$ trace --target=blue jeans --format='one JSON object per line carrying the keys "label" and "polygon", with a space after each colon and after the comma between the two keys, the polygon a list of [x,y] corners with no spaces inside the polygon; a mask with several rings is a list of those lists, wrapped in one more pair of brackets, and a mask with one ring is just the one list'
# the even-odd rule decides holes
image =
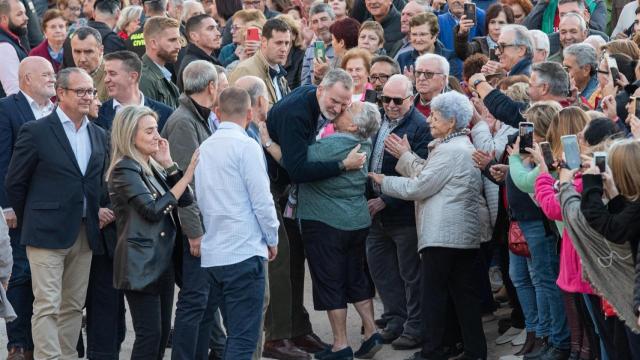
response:
{"label": "blue jeans", "polygon": [[16,347],[20,347],[24,349],[33,350],[33,343],[31,329],[31,320],[33,312],[33,304],[34,298],[32,289],[30,268],[26,253],[26,247],[20,244],[20,229],[10,229],[9,232],[14,264],[13,262],[12,272],[6,295],[9,301],[12,305],[18,317],[13,322],[6,322],[6,330],[8,338],[7,348]]}
{"label": "blue jeans", "polygon": [[[172,348],[172,359],[185,359],[204,360],[208,359],[209,342],[214,326],[220,327],[220,322],[216,320],[218,309],[212,302],[213,298],[210,294],[212,289],[207,280],[208,278],[206,270],[201,267],[200,257],[191,256],[188,240],[184,238],[183,245],[183,264],[182,268],[183,274],[183,283],[178,295],[178,299],[176,307]],[[224,332],[220,340],[216,339],[216,343],[225,341]],[[216,331],[219,337],[220,332]]]}
{"label": "blue jeans", "polygon": [[239,263],[205,268],[209,276],[211,291],[210,295],[213,306],[220,307],[227,329],[227,341],[223,360],[250,360],[255,351],[259,337],[265,291],[265,272],[264,257],[254,256]]}
{"label": "blue jeans", "polygon": [[557,245],[558,239],[555,234],[546,230],[543,221],[520,221],[519,224],[527,241],[531,256],[531,266],[535,277],[539,278],[541,293],[545,299],[551,322],[551,329],[549,337],[549,341],[551,345],[559,349],[569,349],[570,335],[568,328],[565,310],[561,292],[556,283],[559,271],[559,256],[557,252]]}
{"label": "blue jeans", "polygon": [[549,315],[544,297],[540,288],[540,282],[531,268],[529,259],[509,252],[509,275],[514,286],[522,309],[525,320],[525,327],[528,332],[535,332],[537,337],[544,337],[549,335],[550,322]]}

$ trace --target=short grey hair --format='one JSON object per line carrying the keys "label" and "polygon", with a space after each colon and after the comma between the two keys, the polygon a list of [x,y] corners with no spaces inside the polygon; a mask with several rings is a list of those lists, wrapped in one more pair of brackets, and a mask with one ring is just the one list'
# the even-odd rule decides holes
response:
{"label": "short grey hair", "polygon": [[552,95],[566,97],[569,93],[569,78],[568,74],[559,63],[555,62],[547,61],[532,65],[532,72],[536,72],[540,82],[549,85],[549,91]]}
{"label": "short grey hair", "polygon": [[72,74],[82,74],[90,78],[91,78],[89,74],[84,70],[78,67],[71,67],[60,70],[56,76],[56,83],[55,85],[56,89],[63,88],[61,89],[66,89],[70,88],[70,78]]}
{"label": "short grey hair", "polygon": [[360,112],[353,114],[352,123],[357,126],[356,136],[362,139],[368,139],[374,135],[378,130],[380,126],[381,122],[381,116],[377,106],[371,103],[367,102],[362,102],[363,107]]}
{"label": "short grey hair", "polygon": [[314,15],[325,12],[333,20],[335,20],[335,14],[332,8],[329,4],[322,2],[315,2],[311,7],[309,11],[309,18],[310,18]]}
{"label": "short grey hair", "polygon": [[[602,47],[602,46],[606,45],[606,41],[599,35],[590,35],[582,42],[591,45],[596,51],[597,53]],[[594,45],[595,42],[595,47]]]}
{"label": "short grey hair", "polygon": [[502,27],[501,32],[503,34],[507,32],[513,32],[514,36],[513,45],[518,46],[524,46],[526,51],[524,56],[532,57],[534,49],[533,42],[528,29],[524,26],[516,24],[509,24]]}
{"label": "short grey hair", "polygon": [[255,106],[258,102],[259,97],[261,96],[268,99],[268,91],[265,82],[260,78],[256,76],[251,75],[247,75],[242,77],[237,80],[235,86],[244,89],[249,95],[251,102],[251,106]]}
{"label": "short grey hair", "polygon": [[215,66],[210,62],[203,60],[197,60],[188,64],[184,70],[182,75],[183,79],[183,86],[185,94],[188,95],[199,93],[205,90],[212,81],[217,86],[218,76]]}
{"label": "short grey hair", "polygon": [[595,49],[591,45],[580,43],[576,44],[573,44],[563,50],[563,56],[566,58],[569,54],[575,57],[577,64],[581,67],[588,65],[590,66],[590,74],[593,75],[595,74],[598,66],[597,61],[597,57]]}
{"label": "short grey hair", "polygon": [[568,12],[570,13],[566,13],[560,20],[561,23],[562,21],[563,20],[572,17],[578,19],[579,23],[579,25],[582,31],[586,31],[587,29],[587,24],[585,20],[581,15],[574,12]]}
{"label": "short grey hair", "polygon": [[446,93],[438,95],[431,101],[431,111],[433,112],[438,111],[446,121],[455,121],[455,129],[458,130],[463,129],[467,127],[473,115],[473,106],[467,97],[455,91],[451,91]]}
{"label": "short grey hair", "polygon": [[528,31],[533,43],[534,50],[545,50],[548,56],[550,52],[550,45],[548,35],[542,31],[537,29],[533,29]]}
{"label": "short grey hair", "polygon": [[440,64],[440,71],[447,76],[447,80],[450,72],[450,65],[447,59],[440,55],[429,53],[428,53],[418,57],[415,62],[416,66],[421,63],[426,62],[430,60],[435,60],[439,62]]}
{"label": "short grey hair", "polygon": [[143,11],[143,7],[136,5],[129,5],[122,9],[121,13],[116,25],[117,30],[123,31],[126,26],[130,23],[141,18]]}
{"label": "short grey hair", "polygon": [[411,80],[407,77],[404,75],[400,74],[396,74],[391,76],[385,85],[389,84],[396,81],[401,81],[399,82],[405,83],[404,84],[406,88],[405,96],[412,96],[414,95],[413,90],[413,84]]}
{"label": "short grey hair", "polygon": [[353,81],[351,76],[344,70],[339,68],[336,68],[329,71],[324,77],[320,85],[321,86],[326,89],[330,88],[339,83],[340,83],[346,88],[350,90],[353,89]]}

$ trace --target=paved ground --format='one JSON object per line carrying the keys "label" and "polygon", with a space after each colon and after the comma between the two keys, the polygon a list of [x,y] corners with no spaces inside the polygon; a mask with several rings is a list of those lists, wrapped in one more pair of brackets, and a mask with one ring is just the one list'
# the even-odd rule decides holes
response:
{"label": "paved ground", "polygon": [[[312,305],[310,280],[307,273],[307,280],[305,286],[305,303],[310,313],[311,320],[315,331],[324,341],[330,342],[331,338],[331,333],[329,324],[325,313],[318,312],[314,311]],[[491,321],[484,324],[485,332],[489,350],[488,355],[488,359],[492,360],[497,359],[501,356],[514,353],[519,349],[508,344],[499,346],[495,346],[495,340],[498,336],[497,329],[497,321]],[[349,340],[354,350],[360,345],[360,322],[354,308],[350,306],[348,314],[348,327]],[[374,360],[402,360],[409,356],[413,351],[395,351],[387,344],[380,352],[376,354]],[[127,334],[120,357],[122,359],[129,359],[134,337],[130,318],[127,312]],[[6,359],[7,355],[6,350],[6,331],[4,326],[0,326],[0,359]],[[380,314],[382,310],[382,305],[377,297],[374,302],[375,306],[376,315]],[[507,309],[501,309],[496,313],[498,317],[506,316]],[[164,359],[170,359],[170,349],[167,349]]]}

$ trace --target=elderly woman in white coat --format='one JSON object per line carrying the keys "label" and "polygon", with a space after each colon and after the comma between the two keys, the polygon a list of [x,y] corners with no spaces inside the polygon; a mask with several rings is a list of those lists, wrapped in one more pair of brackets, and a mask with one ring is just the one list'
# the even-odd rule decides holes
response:
{"label": "elderly woman in white coat", "polygon": [[456,92],[448,92],[433,99],[431,105],[432,112],[428,119],[431,133],[435,140],[429,144],[429,157],[425,160],[410,152],[405,141],[389,142],[386,150],[400,158],[395,169],[405,177],[385,176],[381,174],[369,174],[373,180],[381,185],[382,193],[396,198],[416,201],[416,218],[418,234],[418,250],[421,255],[422,300],[421,307],[425,329],[422,351],[415,353],[412,359],[430,359],[443,357],[445,350],[444,330],[452,314],[447,315],[447,303],[452,302],[456,312],[464,343],[465,359],[486,359],[487,353],[486,342],[482,326],[480,298],[474,274],[478,266],[480,242],[479,230],[481,226],[478,216],[482,184],[480,171],[475,167],[472,158],[474,147],[469,139],[467,128],[473,114],[473,106],[466,97]]}

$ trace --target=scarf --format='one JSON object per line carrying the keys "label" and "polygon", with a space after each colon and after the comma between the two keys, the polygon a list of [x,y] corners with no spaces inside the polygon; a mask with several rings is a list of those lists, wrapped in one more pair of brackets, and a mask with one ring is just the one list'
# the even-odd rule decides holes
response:
{"label": "scarf", "polygon": [[600,234],[590,227],[580,209],[581,196],[570,183],[564,183],[560,188],[559,195],[565,227],[578,254],[582,263],[583,278],[587,279],[596,293],[602,296],[615,310],[620,320],[635,333],[640,333],[640,329],[637,324],[637,318],[634,313],[634,280],[635,274],[632,254],[629,244],[616,244],[607,240]]}
{"label": "scarf", "polygon": [[[549,0],[548,4],[544,12],[541,26],[541,30],[547,34],[555,33],[555,29],[554,27],[559,0]],[[586,0],[585,2],[590,13],[593,14],[596,6],[596,0]]]}

